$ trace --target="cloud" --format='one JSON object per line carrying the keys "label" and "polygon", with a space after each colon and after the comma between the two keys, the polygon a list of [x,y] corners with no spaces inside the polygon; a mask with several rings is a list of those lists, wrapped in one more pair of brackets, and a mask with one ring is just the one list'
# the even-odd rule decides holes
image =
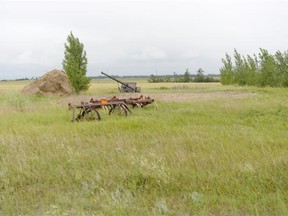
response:
{"label": "cloud", "polygon": [[199,57],[199,53],[196,48],[189,50],[182,53],[179,57],[181,59],[194,59]]}
{"label": "cloud", "polygon": [[270,51],[288,49],[282,46],[287,44],[288,30],[284,27],[288,18],[288,3],[277,0],[267,0],[259,2],[261,0],[242,0],[221,0],[217,1],[207,0],[162,1],[158,0],[105,0],[86,1],[74,0],[70,1],[60,0],[18,0],[4,1],[0,0],[0,51],[0,79],[10,76],[10,72],[14,71],[15,78],[20,77],[31,76],[37,72],[60,67],[64,56],[64,44],[70,31],[83,43],[87,52],[89,73],[94,74],[109,70],[115,74],[120,75],[149,74],[157,70],[157,74],[164,73],[181,72],[190,67],[192,72],[200,67],[209,72],[218,73],[221,65],[221,59],[226,52],[231,53],[235,48],[242,54],[252,54],[258,51],[259,47],[266,48]]}
{"label": "cloud", "polygon": [[149,61],[158,60],[162,60],[166,59],[167,55],[164,51],[157,47],[146,47],[142,48],[137,51],[136,51],[129,56],[132,60],[139,61]]}

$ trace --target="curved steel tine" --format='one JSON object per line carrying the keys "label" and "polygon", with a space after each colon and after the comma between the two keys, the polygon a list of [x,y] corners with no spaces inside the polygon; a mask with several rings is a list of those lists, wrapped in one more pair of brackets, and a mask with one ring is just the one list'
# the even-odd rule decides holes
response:
{"label": "curved steel tine", "polygon": [[153,104],[155,109],[158,110],[158,104],[156,102],[152,102],[152,104]]}

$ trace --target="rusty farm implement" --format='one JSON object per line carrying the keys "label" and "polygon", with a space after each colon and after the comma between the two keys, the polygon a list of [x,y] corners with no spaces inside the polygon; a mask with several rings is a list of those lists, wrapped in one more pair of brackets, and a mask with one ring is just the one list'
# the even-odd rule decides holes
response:
{"label": "rusty farm implement", "polygon": [[[144,97],[142,94],[140,97],[136,97],[132,98],[132,97],[125,99],[120,99],[115,96],[109,99],[104,99],[110,102],[116,102],[114,101],[123,102],[127,105],[131,105],[133,107],[131,108],[138,107],[143,108],[145,106],[150,104],[154,105],[155,109],[158,109],[158,107],[157,103],[153,99],[148,96],[149,97]],[[92,97],[90,101],[92,103],[99,102],[98,100],[94,100]]]}
{"label": "rusty farm implement", "polygon": [[138,84],[134,82],[123,82],[103,72],[100,73],[103,75],[104,75],[109,78],[121,84],[121,87],[118,88],[121,93],[134,92],[134,93],[138,92],[139,93],[141,92],[141,88],[136,86]]}
{"label": "rusty farm implement", "polygon": [[89,102],[83,102],[82,101],[80,105],[73,105],[69,103],[67,108],[72,109],[72,122],[75,121],[87,120],[90,121],[97,120],[101,120],[101,118],[100,114],[98,110],[102,109],[108,111],[109,116],[110,115],[117,109],[119,114],[122,115],[126,116],[131,113],[131,111],[128,106],[131,106],[132,108],[137,107],[142,108],[150,104],[153,104],[155,109],[158,109],[158,106],[156,102],[152,98],[141,95],[140,97],[124,99],[120,99],[114,96],[114,97],[106,99],[101,99],[99,100],[91,98]]}

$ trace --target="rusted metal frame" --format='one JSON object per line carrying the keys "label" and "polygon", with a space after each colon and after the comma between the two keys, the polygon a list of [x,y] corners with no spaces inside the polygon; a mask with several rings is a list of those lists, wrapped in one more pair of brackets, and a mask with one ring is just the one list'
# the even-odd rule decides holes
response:
{"label": "rusted metal frame", "polygon": [[134,99],[136,100],[132,99],[128,99],[124,102],[126,102],[126,104],[132,105],[133,109],[135,106],[143,108],[145,106],[149,104],[152,104],[154,101],[154,99]]}
{"label": "rusted metal frame", "polygon": [[[154,99],[152,99],[149,97],[143,97],[143,95],[139,96],[141,97],[125,99],[120,99],[116,97],[115,96],[109,99],[103,99],[108,102],[105,103],[123,102],[128,105],[132,105],[133,108],[137,106],[142,108],[147,105],[150,104],[154,104]],[[94,103],[98,103],[102,101],[95,100],[92,99],[94,98],[91,98],[90,102]],[[111,108],[115,108],[114,106]],[[158,106],[153,105],[156,107]]]}
{"label": "rusted metal frame", "polygon": [[[110,107],[109,114],[109,115],[113,112],[116,107],[118,107],[121,109],[123,109],[125,116],[129,115],[127,114],[132,112],[130,110],[127,106],[123,101],[109,101],[106,103],[102,103],[97,101],[89,104],[84,104],[71,106],[73,105],[69,104],[68,105],[69,109],[72,109],[72,122],[77,121],[81,119],[90,112],[91,112],[95,111],[98,116],[99,116],[99,121],[101,118],[99,112],[96,110],[104,107]],[[79,113],[78,113],[77,117],[75,117],[76,109],[79,109]]]}

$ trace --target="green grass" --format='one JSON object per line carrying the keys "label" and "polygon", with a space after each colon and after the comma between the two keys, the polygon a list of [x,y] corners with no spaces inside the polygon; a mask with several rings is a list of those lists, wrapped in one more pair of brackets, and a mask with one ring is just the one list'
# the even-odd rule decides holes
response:
{"label": "green grass", "polygon": [[[133,113],[127,117],[114,115],[109,116],[101,110],[102,122],[92,122],[71,123],[71,113],[61,97],[45,97],[23,96],[19,91],[23,86],[5,82],[4,88],[0,82],[0,215],[180,215],[288,215],[288,120],[287,89],[237,87],[233,86],[224,87],[219,84],[159,84],[139,83],[145,95],[167,93],[199,94],[239,92],[245,93],[254,92],[244,97],[225,96],[221,97],[198,97],[180,101],[158,101],[159,111],[148,106],[143,109],[132,109]],[[86,95],[113,95],[117,93],[114,82],[94,82]]]}

